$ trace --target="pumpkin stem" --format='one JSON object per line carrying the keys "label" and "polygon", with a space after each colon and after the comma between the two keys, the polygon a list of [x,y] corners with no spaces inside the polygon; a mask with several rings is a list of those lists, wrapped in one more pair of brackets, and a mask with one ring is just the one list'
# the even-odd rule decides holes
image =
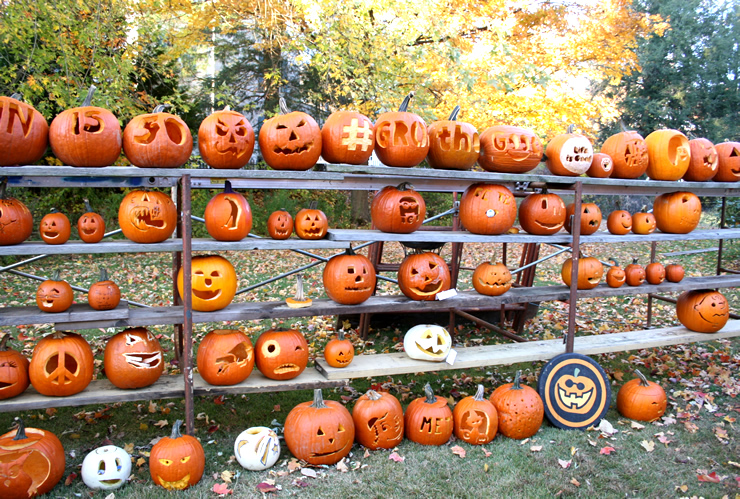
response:
{"label": "pumpkin stem", "polygon": [[302,274],[297,276],[297,280],[296,291],[295,300],[300,302],[305,301],[304,289],[303,282],[303,278]]}
{"label": "pumpkin stem", "polygon": [[10,98],[21,101],[23,98],[22,94],[18,92],[14,92],[10,97]]}
{"label": "pumpkin stem", "polygon": [[520,384],[521,372],[519,369],[515,374],[513,384],[511,388],[513,390],[521,390],[522,388]]}
{"label": "pumpkin stem", "polygon": [[6,333],[0,340],[0,351],[6,351],[8,350],[7,343],[10,338],[10,333]]}
{"label": "pumpkin stem", "polygon": [[638,263],[638,258],[634,257],[633,258],[632,264],[637,265]]}
{"label": "pumpkin stem", "polygon": [[449,116],[448,121],[456,121],[458,115],[460,110],[461,109],[459,105],[456,105]]}
{"label": "pumpkin stem", "polygon": [[231,194],[234,193],[231,182],[229,180],[225,180],[224,185],[224,190],[223,192],[227,194]]}
{"label": "pumpkin stem", "polygon": [[413,185],[408,182],[403,182],[397,186],[397,189],[400,191],[415,190]]}
{"label": "pumpkin stem", "polygon": [[484,388],[482,384],[478,384],[476,393],[473,398],[476,401],[483,401],[484,399]]}
{"label": "pumpkin stem", "polygon": [[415,92],[411,91],[404,99],[400,106],[399,107],[399,112],[407,112],[407,110],[409,103],[411,99],[415,94]]}
{"label": "pumpkin stem", "polygon": [[6,199],[6,191],[7,189],[8,177],[3,177],[2,182],[0,182],[0,199]]}
{"label": "pumpkin stem", "polygon": [[59,213],[59,209],[58,211],[55,207],[53,207],[50,209],[50,213]]}
{"label": "pumpkin stem", "polygon": [[100,275],[99,280],[102,281],[100,282],[109,280],[107,270],[103,267],[101,265],[100,270]]}
{"label": "pumpkin stem", "polygon": [[85,98],[83,102],[82,107],[87,107],[91,106],[93,96],[97,88],[95,85],[91,85]]}
{"label": "pumpkin stem", "polygon": [[60,271],[57,269],[53,272],[51,280],[54,281],[59,281],[61,280],[60,275]]}
{"label": "pumpkin stem", "polygon": [[15,421],[17,421],[17,427],[16,434],[13,440],[23,440],[28,438],[25,432],[25,427],[24,423],[22,419],[16,416]]}
{"label": "pumpkin stem", "polygon": [[640,380],[640,385],[644,387],[646,387],[650,386],[649,382],[643,373],[637,369],[633,370]]}
{"label": "pumpkin stem", "polygon": [[428,404],[432,404],[436,403],[437,399],[434,393],[430,384],[431,383],[426,383],[424,390],[426,398],[424,402]]}
{"label": "pumpkin stem", "polygon": [[279,106],[280,114],[288,114],[292,111],[287,107],[287,103],[283,97],[279,97]]}
{"label": "pumpkin stem", "polygon": [[91,213],[89,212],[93,212],[92,208],[88,199],[87,198],[83,198],[83,200],[86,212]]}
{"label": "pumpkin stem", "polygon": [[614,263],[613,264],[612,266],[617,267],[619,267],[619,265],[617,261],[613,258],[610,258],[610,261]]}
{"label": "pumpkin stem", "polygon": [[629,131],[622,119],[620,119],[619,122],[620,128],[622,132],[627,132]]}
{"label": "pumpkin stem", "polygon": [[329,407],[324,403],[322,391],[321,389],[314,389],[314,396],[313,403],[309,407],[323,409]]}
{"label": "pumpkin stem", "polygon": [[376,401],[378,400],[382,397],[381,394],[374,390],[370,389],[366,392],[366,395],[369,400]]}
{"label": "pumpkin stem", "polygon": [[[345,339],[345,334],[343,329],[339,329],[337,333],[337,339],[340,341],[344,341]],[[0,345],[1,347],[1,343]]]}
{"label": "pumpkin stem", "polygon": [[229,111],[231,110],[230,105],[225,105],[223,109],[223,111]]}
{"label": "pumpkin stem", "polygon": [[180,430],[181,424],[182,426],[183,421],[178,419],[173,425],[171,436],[170,438],[173,439],[177,439],[182,437]]}
{"label": "pumpkin stem", "polygon": [[314,210],[318,208],[318,201],[316,200],[312,200],[309,205],[309,208],[307,209]]}
{"label": "pumpkin stem", "polygon": [[170,105],[168,104],[160,104],[156,106],[152,112],[153,113],[159,113],[164,112],[166,108],[170,107]]}
{"label": "pumpkin stem", "polygon": [[567,133],[570,134],[572,134],[576,132],[576,125],[574,124],[570,124],[567,129]]}

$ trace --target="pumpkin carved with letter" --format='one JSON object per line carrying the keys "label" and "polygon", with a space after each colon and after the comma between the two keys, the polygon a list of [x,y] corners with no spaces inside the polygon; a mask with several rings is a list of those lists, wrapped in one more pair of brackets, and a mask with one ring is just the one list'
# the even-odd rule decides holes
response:
{"label": "pumpkin carved with letter", "polygon": [[10,97],[0,96],[0,166],[28,165],[34,164],[44,156],[48,143],[48,134],[49,126],[43,115],[31,106],[22,102],[20,94],[14,94]]}
{"label": "pumpkin carved with letter", "polygon": [[425,395],[415,399],[407,407],[404,419],[405,433],[407,439],[422,445],[433,445],[437,446],[446,444],[452,435],[454,428],[453,415],[446,398],[434,394],[429,383],[424,386]]}
{"label": "pumpkin carved with letter", "polygon": [[491,172],[516,173],[525,173],[535,168],[541,161],[544,149],[538,136],[531,130],[519,127],[506,125],[494,125],[484,130],[480,136],[480,155],[478,159],[479,165],[484,169]]}
{"label": "pumpkin carved with letter", "polygon": [[375,127],[375,153],[382,163],[388,166],[397,167],[412,167],[418,165],[426,158],[429,148],[429,138],[426,124],[422,118],[416,114],[407,111],[410,100],[415,94],[411,91],[405,98],[397,112],[386,112],[378,116]]}
{"label": "pumpkin carved with letter", "polygon": [[427,160],[432,168],[451,170],[470,170],[477,160],[480,150],[480,140],[478,132],[472,124],[457,121],[457,116],[460,110],[460,106],[455,106],[448,119],[434,122],[428,126],[429,142],[429,148]]}
{"label": "pumpkin carved with letter", "polygon": [[578,176],[584,174],[591,166],[593,155],[593,148],[589,139],[582,135],[575,132],[575,125],[570,125],[566,133],[555,136],[547,145],[545,150],[545,154],[547,158],[546,165],[553,175],[566,176]]}

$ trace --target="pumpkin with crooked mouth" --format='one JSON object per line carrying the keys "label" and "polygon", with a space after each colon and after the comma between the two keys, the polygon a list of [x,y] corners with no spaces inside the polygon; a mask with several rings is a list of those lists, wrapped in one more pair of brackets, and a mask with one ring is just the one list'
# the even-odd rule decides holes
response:
{"label": "pumpkin with crooked mouth", "polygon": [[729,318],[730,311],[728,301],[723,294],[715,290],[692,290],[681,293],[676,304],[676,314],[680,322],[689,330],[704,333],[715,333],[725,326]]}
{"label": "pumpkin with crooked mouth", "polygon": [[239,169],[246,165],[250,159],[255,145],[255,135],[251,125],[243,114],[225,108],[210,115],[202,121],[198,131],[198,144],[200,153],[204,161],[214,169]]}
{"label": "pumpkin with crooked mouth", "polygon": [[[235,296],[237,288],[237,279],[234,267],[226,258],[218,255],[204,255],[191,258],[191,267],[192,308],[197,311],[209,312],[223,309],[231,303]],[[177,284],[179,295],[183,297],[184,281],[184,274],[182,266],[177,274]]]}
{"label": "pumpkin with crooked mouth", "polygon": [[200,343],[197,352],[197,363],[198,371],[203,379],[211,385],[233,385],[241,382],[248,378],[254,367],[255,359],[253,346],[249,337],[243,331],[226,329],[218,329],[208,332]]}
{"label": "pumpkin with crooked mouth", "polygon": [[632,216],[627,210],[615,210],[610,213],[607,219],[607,228],[610,233],[617,235],[625,235],[631,231],[633,222],[632,220]]}
{"label": "pumpkin with crooked mouth", "polygon": [[[603,275],[603,265],[599,260],[594,257],[579,257],[578,263],[577,289],[593,289],[598,285]],[[561,270],[561,277],[563,281],[567,286],[571,286],[572,259],[568,258],[564,263]]]}
{"label": "pumpkin with crooked mouth", "polygon": [[437,294],[450,288],[451,282],[450,272],[446,262],[436,253],[428,252],[408,254],[401,263],[398,272],[398,284],[403,294],[413,300],[425,301],[434,300]]}
{"label": "pumpkin with crooked mouth", "polygon": [[549,235],[557,233],[564,226],[566,219],[566,207],[564,202],[561,197],[556,194],[547,192],[544,188],[541,193],[534,193],[527,196],[521,203],[519,207],[519,222],[523,230],[530,234],[541,235]]}
{"label": "pumpkin with crooked mouth", "polygon": [[285,380],[297,377],[305,370],[308,362],[309,352],[308,345],[304,337],[299,331],[292,329],[275,329],[261,333],[255,345],[255,361],[258,369],[266,377],[277,380]]}
{"label": "pumpkin with crooked mouth", "polygon": [[355,253],[350,247],[345,253],[332,257],[326,265],[322,277],[324,287],[329,298],[338,303],[346,305],[355,305],[365,301],[374,293],[377,280],[375,270],[369,259],[363,255]]}
{"label": "pumpkin with crooked mouth", "polygon": [[[602,220],[602,214],[600,208],[594,203],[582,203],[581,207],[580,230],[580,235],[590,235],[594,233],[600,228]],[[571,203],[566,208],[566,217],[564,227],[568,233],[572,233],[571,218],[575,212],[575,204]]]}
{"label": "pumpkin with crooked mouth", "polygon": [[141,388],[149,386],[158,380],[164,369],[163,352],[159,342],[149,330],[143,327],[125,329],[112,337],[106,344],[104,355],[104,364],[106,376],[112,384],[119,388],[126,389]]}
{"label": "pumpkin with crooked mouth", "polygon": [[477,266],[472,276],[473,286],[478,293],[489,296],[498,296],[503,294],[511,288],[512,282],[512,275],[508,268],[502,262],[496,263],[492,260],[489,262],[484,262]]}
{"label": "pumpkin with crooked mouth", "polygon": [[81,476],[84,483],[91,489],[97,489],[110,490],[119,488],[125,484],[129,477],[131,472],[131,458],[125,450],[119,447],[112,445],[107,445],[95,449],[86,455],[81,467]]}
{"label": "pumpkin with crooked mouth", "polygon": [[450,334],[445,328],[437,325],[425,324],[421,324],[410,328],[406,333],[404,337],[404,350],[411,359],[439,362],[444,361],[450,352],[452,341]]}
{"label": "pumpkin with crooked mouth", "polygon": [[657,225],[655,214],[642,211],[632,215],[632,233],[645,235],[653,233],[656,229]]}
{"label": "pumpkin with crooked mouth", "polygon": [[184,490],[199,482],[203,474],[205,466],[205,454],[202,446],[197,439],[189,435],[180,434],[181,419],[174,422],[171,437],[164,437],[153,446],[150,452],[149,464],[151,477],[154,483],[168,490]]}
{"label": "pumpkin with crooked mouth", "polygon": [[51,279],[45,280],[38,286],[36,296],[36,303],[39,309],[43,312],[53,313],[64,312],[72,305],[74,297],[73,291],[71,286],[68,282],[61,280],[59,271],[56,270]]}
{"label": "pumpkin with crooked mouth", "polygon": [[299,111],[290,112],[284,99],[280,97],[279,102],[280,113],[264,122],[258,134],[258,140],[260,151],[266,163],[275,170],[284,170],[305,171],[314,166],[320,157],[322,149],[322,137],[320,128],[314,119],[306,113]]}
{"label": "pumpkin with crooked mouth", "polygon": [[119,207],[118,218],[119,225],[125,237],[135,242],[142,243],[159,243],[169,238],[175,231],[178,217],[176,206],[170,197],[162,192],[138,190],[128,193],[123,199]]}

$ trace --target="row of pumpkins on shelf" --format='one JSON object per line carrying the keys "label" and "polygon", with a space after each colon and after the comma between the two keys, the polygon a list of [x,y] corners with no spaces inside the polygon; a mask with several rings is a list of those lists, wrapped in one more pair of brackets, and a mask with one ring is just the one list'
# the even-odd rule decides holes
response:
{"label": "row of pumpkins on shelf", "polygon": [[[499,434],[519,440],[531,437],[539,431],[544,417],[544,405],[537,390],[520,383],[520,372],[516,372],[513,382],[498,386],[487,399],[482,385],[478,385],[476,393],[462,399],[451,409],[447,398],[434,394],[430,385],[426,384],[424,396],[414,399],[404,411],[398,399],[388,392],[369,391],[358,398],[351,413],[342,403],[324,399],[321,389],[315,389],[313,400],[298,404],[287,415],[284,425],[284,442],[295,457],[312,465],[332,465],[347,456],[356,442],[370,450],[395,448],[405,438],[418,444],[437,446],[445,445],[453,435],[472,445],[488,444]],[[51,491],[65,473],[65,452],[59,439],[52,433],[38,428],[25,428],[20,419],[18,427],[0,437],[0,461],[10,466],[17,465],[18,472],[0,483],[0,496],[9,499],[33,497]],[[183,490],[198,483],[205,472],[205,454],[199,439],[180,432],[181,422],[174,422],[171,436],[163,438],[153,445],[149,458],[150,476],[155,484],[169,490]],[[84,484],[93,489],[117,489],[125,484],[131,472],[131,456],[124,450],[112,444],[92,450],[83,460],[81,474]],[[625,417],[641,421],[654,421],[662,416],[667,406],[667,397],[662,387],[637,371],[638,377],[624,384],[617,394],[617,409]],[[277,434],[270,427],[251,427],[238,435],[233,444],[235,459],[248,471],[261,471],[272,467],[279,459],[281,448]],[[41,462],[34,466],[24,464],[35,453]],[[564,390],[572,391],[571,385],[564,385]]]}
{"label": "row of pumpkins on shelf", "polygon": [[[258,134],[260,151],[266,163],[276,170],[309,170],[322,158],[329,163],[366,164],[373,151],[384,164],[394,167],[413,167],[425,160],[434,168],[469,171],[476,163],[489,172],[525,173],[535,168],[545,155],[548,168],[553,175],[607,177],[634,179],[646,174],[653,180],[740,181],[740,142],[726,142],[715,145],[706,138],[689,139],[679,131],[668,129],[654,131],[645,138],[635,131],[624,131],[610,137],[602,144],[600,153],[594,154],[592,142],[571,126],[566,133],[555,136],[544,149],[536,133],[526,128],[504,125],[491,126],[479,135],[474,126],[456,120],[460,107],[456,106],[448,119],[434,122],[428,126],[420,116],[407,110],[413,91],[405,98],[398,111],[380,114],[375,123],[356,111],[339,111],[331,114],[322,127],[307,113],[289,110],[280,98],[280,114],[265,121]],[[112,165],[119,157],[122,150],[131,163],[140,167],[178,168],[186,163],[193,149],[192,134],[181,119],[158,106],[153,113],[140,115],[129,121],[122,134],[118,120],[108,109],[92,106],[94,85],[81,106],[64,111],[54,118],[50,127],[39,111],[15,98],[0,97],[1,116],[7,116],[7,126],[0,127],[0,166],[33,164],[43,156],[49,142],[56,157],[68,165],[82,167],[102,167]],[[202,158],[211,168],[240,169],[248,163],[255,145],[255,133],[246,117],[227,108],[213,113],[201,122],[198,133],[198,145]]]}

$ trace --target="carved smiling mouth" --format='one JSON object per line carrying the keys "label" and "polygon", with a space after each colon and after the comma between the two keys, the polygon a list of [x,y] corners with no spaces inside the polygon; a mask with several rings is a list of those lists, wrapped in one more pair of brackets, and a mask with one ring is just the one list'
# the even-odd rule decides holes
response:
{"label": "carved smiling mouth", "polygon": [[42,306],[45,308],[49,308],[53,307],[54,303],[54,301],[50,300],[45,300],[43,301],[42,302]]}
{"label": "carved smiling mouth", "polygon": [[506,287],[508,283],[507,284],[493,283],[487,282],[482,279],[482,278],[479,278],[478,281],[482,286],[488,287],[492,287],[496,289]]}
{"label": "carved smiling mouth", "polygon": [[443,281],[433,281],[420,287],[415,288],[417,294],[424,295],[430,295],[435,294],[441,291],[443,287]]}
{"label": "carved smiling mouth", "polygon": [[13,384],[4,382],[0,382],[0,389],[6,388],[7,387],[15,385]]}
{"label": "carved smiling mouth", "polygon": [[188,474],[180,480],[176,481],[169,482],[164,480],[158,475],[158,479],[162,487],[168,490],[182,490],[188,487],[190,479],[190,474]]}
{"label": "carved smiling mouth", "polygon": [[48,238],[53,239],[59,236],[59,232],[53,231],[44,231],[44,236]]}
{"label": "carved smiling mouth", "polygon": [[121,483],[122,483],[123,480],[121,479],[109,479],[107,480],[100,480],[101,483],[110,486],[115,486]]}
{"label": "carved smiling mouth", "polygon": [[123,355],[129,365],[139,368],[157,368],[162,360],[162,352],[156,352],[154,353],[124,353]]}
{"label": "carved smiling mouth", "polygon": [[198,298],[202,300],[211,300],[218,297],[221,293],[221,290],[197,290],[193,289],[193,294]]}
{"label": "carved smiling mouth", "polygon": [[82,232],[85,234],[90,235],[94,234],[96,231],[96,229],[92,228],[83,228]]}

